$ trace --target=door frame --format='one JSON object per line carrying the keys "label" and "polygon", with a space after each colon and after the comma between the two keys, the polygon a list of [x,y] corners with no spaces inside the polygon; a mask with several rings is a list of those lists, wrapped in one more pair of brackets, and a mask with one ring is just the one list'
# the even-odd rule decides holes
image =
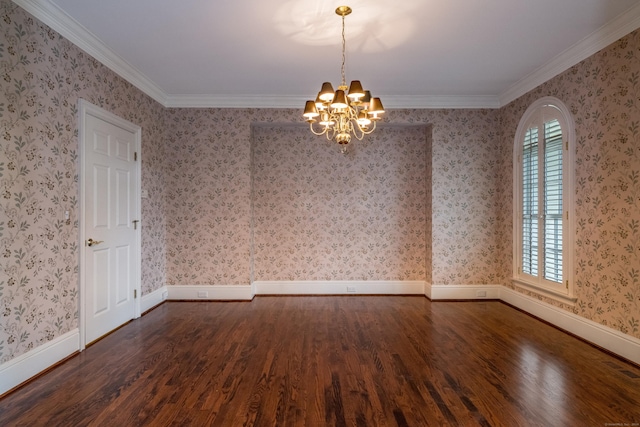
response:
{"label": "door frame", "polygon": [[[133,133],[135,138],[134,147],[137,157],[135,162],[135,174],[133,186],[135,205],[133,209],[133,218],[141,219],[141,127],[83,99],[79,99],[78,104],[79,178],[79,195],[78,199],[79,209],[79,220],[78,224],[79,232],[79,283],[78,291],[80,352],[86,348],[86,304],[85,300],[86,288],[85,268],[86,258],[84,248],[86,238],[84,228],[86,223],[85,198],[86,183],[84,177],[86,170],[85,134],[86,124],[86,117],[90,115]],[[134,319],[140,317],[141,283],[141,230],[135,234],[134,250],[137,254],[137,261],[133,267],[134,274],[133,285],[137,295],[134,301],[134,313],[132,313]]]}

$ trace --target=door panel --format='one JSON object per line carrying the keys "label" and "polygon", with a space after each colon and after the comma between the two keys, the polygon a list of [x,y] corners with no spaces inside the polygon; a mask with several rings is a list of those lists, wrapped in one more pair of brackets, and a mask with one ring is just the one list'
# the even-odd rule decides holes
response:
{"label": "door panel", "polygon": [[131,287],[130,275],[129,272],[131,271],[130,260],[130,246],[121,246],[116,248],[115,249],[116,279],[115,283],[116,287],[116,305],[126,304],[129,300]]}
{"label": "door panel", "polygon": [[88,285],[93,291],[94,289],[92,303],[93,309],[91,313],[94,317],[98,317],[100,315],[109,311],[109,279],[110,251],[107,249],[93,250],[93,258],[92,262],[93,274],[90,275],[91,279]]}
{"label": "door panel", "polygon": [[[92,197],[93,203],[93,220],[94,228],[104,228],[108,229],[109,225],[109,197]],[[94,175],[93,195],[96,195],[108,193],[109,189],[109,166],[93,164]]]}
{"label": "door panel", "polygon": [[133,222],[138,211],[138,168],[134,158],[137,136],[135,132],[86,112],[84,119],[84,186],[83,202],[85,211],[84,234],[85,239],[84,274],[84,299],[85,343],[90,343],[135,317],[136,309],[134,296],[139,268],[139,240]]}
{"label": "door panel", "polygon": [[117,170],[116,172],[116,193],[115,202],[116,204],[115,209],[116,215],[115,222],[115,226],[119,228],[128,228],[132,223],[130,201],[131,183],[129,171]]}

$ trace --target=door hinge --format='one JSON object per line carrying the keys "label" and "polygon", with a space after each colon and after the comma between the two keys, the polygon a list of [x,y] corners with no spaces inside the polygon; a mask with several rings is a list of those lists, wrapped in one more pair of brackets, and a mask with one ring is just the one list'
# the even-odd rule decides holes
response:
{"label": "door hinge", "polygon": [[134,152],[134,161],[138,161],[137,160],[138,155],[137,152]]}
{"label": "door hinge", "polygon": [[138,298],[137,297],[137,289],[134,289],[134,299]]}
{"label": "door hinge", "polygon": [[570,281],[566,280],[566,287],[567,291],[569,287],[569,282]]}
{"label": "door hinge", "polygon": [[565,141],[565,148],[568,152],[569,148],[569,141],[567,141],[569,140]]}
{"label": "door hinge", "polygon": [[569,213],[570,212],[566,211],[566,220],[569,220]]}

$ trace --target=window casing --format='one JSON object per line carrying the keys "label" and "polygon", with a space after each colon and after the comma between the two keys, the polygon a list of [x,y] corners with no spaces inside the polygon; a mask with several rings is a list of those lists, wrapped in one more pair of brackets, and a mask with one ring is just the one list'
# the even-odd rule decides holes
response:
{"label": "window casing", "polygon": [[523,116],[517,129],[514,150],[514,284],[565,302],[575,302],[573,291],[573,241],[574,237],[573,212],[575,131],[570,113],[560,100],[550,97],[545,97],[533,103]]}

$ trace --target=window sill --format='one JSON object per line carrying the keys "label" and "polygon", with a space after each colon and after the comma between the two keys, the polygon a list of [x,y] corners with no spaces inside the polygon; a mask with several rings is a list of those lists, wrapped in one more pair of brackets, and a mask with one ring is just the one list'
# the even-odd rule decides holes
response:
{"label": "window sill", "polygon": [[512,282],[516,288],[520,288],[546,297],[570,306],[575,306],[577,299],[578,298],[567,292],[562,292],[565,290],[559,290],[545,287],[517,278],[513,278]]}

